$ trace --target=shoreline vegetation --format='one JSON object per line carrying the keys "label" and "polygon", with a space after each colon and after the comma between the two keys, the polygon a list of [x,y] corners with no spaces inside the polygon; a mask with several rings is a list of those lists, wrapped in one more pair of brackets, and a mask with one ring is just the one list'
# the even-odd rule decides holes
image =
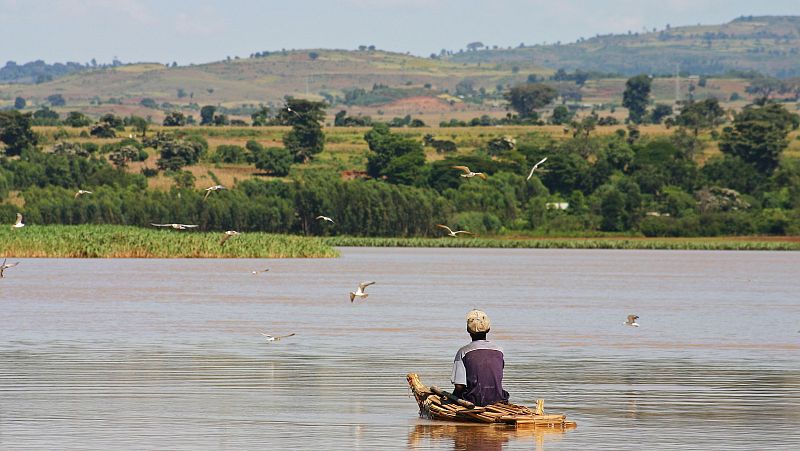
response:
{"label": "shoreline vegetation", "polygon": [[402,247],[457,248],[577,249],[678,250],[747,250],[800,251],[800,240],[796,237],[763,237],[759,236],[696,238],[649,238],[628,236],[616,237],[520,237],[424,238],[360,237],[342,236],[314,237],[256,232],[243,233],[220,245],[223,233],[151,229],[131,226],[99,225],[66,226],[62,225],[30,225],[18,230],[0,229],[0,255],[13,258],[332,258],[340,256],[336,247]]}
{"label": "shoreline vegetation", "polygon": [[340,252],[318,238],[256,232],[244,233],[229,240],[221,246],[222,232],[179,231],[170,229],[152,229],[130,226],[108,225],[28,225],[21,229],[11,230],[4,228],[0,229],[0,255],[17,258],[332,258],[338,256]]}
{"label": "shoreline vegetation", "polygon": [[507,238],[402,238],[370,237],[342,237],[326,237],[322,240],[331,246],[342,247],[416,247],[439,248],[478,248],[553,249],[605,249],[628,250],[723,250],[746,251],[800,251],[800,241],[795,237],[783,236],[777,237],[747,236],[725,237],[658,238],[634,237],[571,237],[567,238],[549,237]]}

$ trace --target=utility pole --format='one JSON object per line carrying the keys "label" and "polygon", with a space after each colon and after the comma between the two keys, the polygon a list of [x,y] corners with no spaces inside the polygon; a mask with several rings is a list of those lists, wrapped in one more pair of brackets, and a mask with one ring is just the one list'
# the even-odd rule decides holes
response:
{"label": "utility pole", "polygon": [[680,82],[679,67],[679,63],[676,63],[675,68],[675,104],[677,105],[680,100]]}

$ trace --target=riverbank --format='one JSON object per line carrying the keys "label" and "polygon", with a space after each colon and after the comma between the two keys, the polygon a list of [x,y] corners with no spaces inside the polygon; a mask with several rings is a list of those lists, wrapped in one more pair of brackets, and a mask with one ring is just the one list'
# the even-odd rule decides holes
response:
{"label": "riverbank", "polygon": [[192,230],[156,229],[129,226],[95,225],[65,226],[61,225],[31,225],[18,229],[0,228],[0,256],[20,258],[234,258],[330,258],[339,256],[338,251],[319,238],[254,232],[231,237],[223,246],[221,242],[224,235],[220,232],[200,232]]}
{"label": "riverbank", "polygon": [[329,237],[312,237],[256,232],[241,233],[221,244],[223,233],[209,232],[108,225],[84,225],[76,226],[54,225],[30,225],[20,229],[0,228],[0,257],[29,258],[333,258],[340,254],[334,247],[417,247],[440,248],[517,248],[578,249],[649,249],[678,250],[761,250],[800,251],[800,237],[725,237],[679,238],[605,237],[528,237],[402,238],[337,236]]}
{"label": "riverbank", "polygon": [[332,246],[367,247],[423,247],[446,248],[532,248],[593,249],[633,249],[694,250],[762,250],[800,251],[800,240],[796,237],[721,237],[675,238],[606,237],[578,238],[484,238],[479,237],[463,238],[387,238],[365,237],[324,237],[323,241]]}

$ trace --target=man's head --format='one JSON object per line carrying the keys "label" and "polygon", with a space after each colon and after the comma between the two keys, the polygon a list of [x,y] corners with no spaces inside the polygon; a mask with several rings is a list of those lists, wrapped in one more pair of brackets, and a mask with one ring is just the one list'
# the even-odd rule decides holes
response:
{"label": "man's head", "polygon": [[466,320],[467,330],[470,335],[474,337],[477,336],[481,336],[485,337],[486,333],[489,332],[491,324],[489,318],[486,313],[480,310],[474,309],[467,313]]}

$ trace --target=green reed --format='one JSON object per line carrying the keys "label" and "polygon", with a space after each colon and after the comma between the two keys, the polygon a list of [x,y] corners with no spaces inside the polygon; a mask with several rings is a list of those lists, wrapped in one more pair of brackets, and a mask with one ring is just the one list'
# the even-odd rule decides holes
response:
{"label": "green reed", "polygon": [[351,237],[339,236],[337,237],[326,237],[322,240],[331,246],[374,247],[489,248],[603,249],[652,249],[677,250],[800,250],[800,242],[782,241],[755,241],[688,238],[684,239],[614,238],[601,238],[579,239],[575,238],[515,239],[473,238],[397,238]]}
{"label": "green reed", "polygon": [[202,232],[191,230],[153,229],[128,226],[100,225],[67,226],[63,225],[29,225],[20,229],[0,228],[0,257],[103,258],[328,258],[338,256],[338,251],[319,238],[262,233],[258,232],[246,233],[230,238],[224,245],[220,244],[223,232]]}

